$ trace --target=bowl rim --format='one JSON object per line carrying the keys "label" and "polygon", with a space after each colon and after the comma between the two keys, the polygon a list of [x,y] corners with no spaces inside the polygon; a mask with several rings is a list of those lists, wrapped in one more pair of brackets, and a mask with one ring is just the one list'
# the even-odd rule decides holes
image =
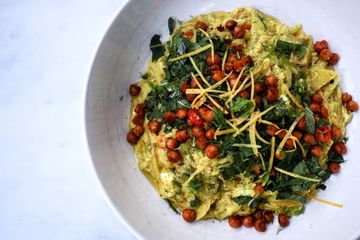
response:
{"label": "bowl rim", "polygon": [[89,108],[88,103],[90,96],[89,97],[90,82],[93,77],[94,73],[94,69],[95,63],[99,56],[99,51],[102,47],[105,41],[109,35],[111,30],[114,26],[116,21],[119,17],[125,10],[131,4],[132,0],[124,0],[123,4],[111,20],[111,24],[107,27],[105,32],[102,37],[100,42],[97,44],[95,53],[92,57],[90,68],[88,71],[84,97],[83,102],[84,106],[84,117],[83,121],[85,122],[83,129],[85,130],[86,143],[86,147],[89,158],[91,162],[91,171],[96,179],[96,181],[105,200],[110,207],[111,211],[115,213],[115,215],[128,230],[138,239],[145,239],[140,232],[133,228],[131,224],[127,221],[121,213],[115,206],[114,202],[110,197],[103,182],[100,177],[98,169],[96,168],[90,144],[89,133],[89,126],[88,122],[89,112]]}

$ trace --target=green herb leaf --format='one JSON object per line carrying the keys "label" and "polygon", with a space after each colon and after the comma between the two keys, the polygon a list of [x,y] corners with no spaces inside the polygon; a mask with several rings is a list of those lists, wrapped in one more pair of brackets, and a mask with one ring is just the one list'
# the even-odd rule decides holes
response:
{"label": "green herb leaf", "polygon": [[213,110],[214,118],[214,122],[215,126],[221,129],[225,126],[226,126],[226,119],[223,113],[223,112],[216,108]]}
{"label": "green herb leaf", "polygon": [[174,30],[176,25],[176,21],[171,17],[169,17],[168,22],[168,27],[170,35],[172,34]]}
{"label": "green herb leaf", "polygon": [[199,201],[196,197],[195,200],[191,200],[190,203],[190,207],[193,208],[197,207],[200,203],[200,199]]}
{"label": "green herb leaf", "polygon": [[315,128],[315,122],[314,115],[312,111],[308,105],[306,103],[305,105],[305,113],[306,125],[306,129],[308,133],[314,134]]}
{"label": "green herb leaf", "polygon": [[202,182],[198,179],[193,179],[187,184],[189,185],[187,185],[191,192],[195,194],[198,194],[201,190],[202,186]]}
{"label": "green herb leaf", "polygon": [[165,49],[165,48],[160,40],[160,35],[156,34],[151,38],[150,45],[150,49],[152,53],[152,61],[155,61],[164,55]]}
{"label": "green herb leaf", "polygon": [[239,205],[246,204],[251,208],[255,208],[257,207],[257,203],[253,197],[249,196],[237,196],[239,197],[232,198],[233,201]]}
{"label": "green herb leaf", "polygon": [[244,99],[240,97],[239,97],[235,99],[232,109],[233,112],[240,113],[240,116],[246,117],[250,115],[254,110],[255,106],[254,102],[251,100]]}
{"label": "green herb leaf", "polygon": [[306,53],[306,48],[303,44],[293,43],[281,40],[278,40],[276,43],[274,51],[288,56],[290,56],[290,54],[294,52],[298,52],[300,58],[304,57],[304,56]]}

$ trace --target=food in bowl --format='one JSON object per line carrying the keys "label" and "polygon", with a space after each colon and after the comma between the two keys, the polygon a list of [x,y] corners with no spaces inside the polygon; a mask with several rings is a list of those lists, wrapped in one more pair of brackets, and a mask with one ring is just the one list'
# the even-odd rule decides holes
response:
{"label": "food in bowl", "polygon": [[341,91],[339,74],[333,69],[340,56],[330,50],[328,42],[324,40],[313,43],[312,37],[304,33],[300,25],[289,27],[273,17],[252,8],[238,8],[231,12],[216,12],[196,17],[175,27],[176,21],[169,17],[170,39],[162,44],[159,35],[154,35],[149,46],[153,56],[139,82],[130,86],[129,91],[132,96],[130,130],[127,135],[128,142],[133,145],[140,169],[164,199],[188,222],[206,219],[228,219],[230,227],[253,227],[262,233],[277,213],[280,226],[287,227],[290,217],[303,213],[305,203],[312,199],[327,202],[316,198],[318,189],[326,190],[325,182],[331,175],[339,172],[346,149],[345,127],[352,119],[352,112],[358,111],[358,105],[349,94]]}

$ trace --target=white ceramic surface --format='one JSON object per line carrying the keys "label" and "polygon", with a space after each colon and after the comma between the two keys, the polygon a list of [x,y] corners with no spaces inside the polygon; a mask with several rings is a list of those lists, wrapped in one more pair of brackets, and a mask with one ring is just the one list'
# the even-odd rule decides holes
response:
{"label": "white ceramic surface", "polygon": [[306,32],[316,39],[329,39],[331,49],[341,54],[341,60],[337,67],[342,79],[342,86],[353,95],[355,99],[360,100],[358,80],[360,79],[360,71],[358,65],[360,30],[358,25],[360,18],[357,12],[360,8],[359,1],[296,1],[249,1],[185,0],[181,1],[169,0],[133,0],[128,3],[115,20],[108,31],[100,47],[93,65],[88,87],[86,111],[88,140],[94,164],[101,182],[116,211],[138,237],[148,239],[228,239],[240,238],[245,239],[329,239],[354,239],[360,234],[360,225],[356,220],[360,210],[360,188],[356,187],[360,180],[360,163],[357,158],[360,153],[358,146],[360,142],[359,129],[360,119],[357,113],[348,130],[349,139],[348,146],[349,151],[345,158],[349,160],[343,167],[341,173],[328,180],[328,188],[319,194],[321,198],[344,204],[344,208],[340,209],[314,202],[308,204],[304,215],[291,219],[291,226],[277,234],[277,222],[270,226],[265,234],[258,233],[253,229],[244,229],[234,230],[229,228],[226,222],[204,221],[189,225],[171,210],[165,201],[161,200],[157,193],[138,169],[134,155],[131,148],[126,141],[126,134],[128,130],[128,118],[130,98],[128,94],[128,87],[130,83],[137,81],[151,54],[148,47],[151,36],[156,33],[161,33],[164,41],[167,37],[167,20],[170,15],[184,21],[191,16],[215,10],[229,10],[241,6],[252,6],[272,15],[289,24],[302,23]]}

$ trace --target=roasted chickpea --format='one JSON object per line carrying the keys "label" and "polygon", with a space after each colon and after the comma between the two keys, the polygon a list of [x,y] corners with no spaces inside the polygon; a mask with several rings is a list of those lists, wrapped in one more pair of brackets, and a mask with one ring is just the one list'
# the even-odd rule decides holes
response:
{"label": "roasted chickpea", "polygon": [[254,98],[255,106],[258,107],[260,106],[261,100],[260,96],[255,95]]}
{"label": "roasted chickpea", "polygon": [[221,59],[219,55],[215,53],[213,57],[212,54],[207,55],[206,59],[206,63],[210,66],[211,65],[220,65],[221,63]]}
{"label": "roasted chickpea", "polygon": [[322,96],[319,94],[314,94],[311,98],[312,101],[319,104],[322,104],[323,100]]}
{"label": "roasted chickpea", "polygon": [[305,117],[304,117],[300,119],[296,126],[296,128],[302,131],[305,131],[306,129],[306,121]]}
{"label": "roasted chickpea", "polygon": [[202,150],[203,150],[207,147],[208,143],[207,144],[208,140],[205,136],[201,136],[197,138],[196,141],[197,147]]}
{"label": "roasted chickpea", "polygon": [[317,113],[321,112],[320,111],[320,105],[317,103],[312,102],[309,106],[312,111],[312,112]]}
{"label": "roasted chickpea", "polygon": [[305,133],[303,137],[304,142],[310,145],[314,145],[316,142],[315,138],[312,134],[306,133]]}
{"label": "roasted chickpea", "polygon": [[201,106],[198,110],[202,119],[203,117],[204,119],[206,112],[210,110],[209,108],[205,106]]}
{"label": "roasted chickpea", "polygon": [[337,53],[333,53],[331,56],[329,61],[327,62],[332,65],[333,65],[337,64],[340,59],[340,57]]}
{"label": "roasted chickpea", "polygon": [[265,232],[266,230],[266,223],[261,219],[256,219],[254,223],[254,227],[256,231],[261,232]]}
{"label": "roasted chickpea", "polygon": [[340,164],[336,163],[330,163],[329,168],[330,173],[334,174],[340,172],[341,166]]}
{"label": "roasted chickpea", "polygon": [[281,227],[287,227],[289,225],[289,221],[288,217],[284,214],[279,214],[278,217],[278,221]]}
{"label": "roasted chickpea", "polygon": [[183,33],[183,37],[190,40],[194,35],[194,32],[192,31],[188,31]]}
{"label": "roasted chickpea", "polygon": [[209,140],[213,140],[215,135],[215,130],[213,129],[208,129],[205,134],[205,137]]}
{"label": "roasted chickpea", "polygon": [[275,136],[277,131],[280,129],[273,125],[267,125],[266,128],[266,133],[271,136]]}
{"label": "roasted chickpea", "polygon": [[328,42],[325,40],[321,40],[323,41],[317,41],[314,46],[314,49],[319,55],[321,51],[325,49],[328,49]]}
{"label": "roasted chickpea", "polygon": [[263,214],[261,210],[258,209],[254,211],[253,214],[252,214],[255,219],[261,219],[263,216]]}
{"label": "roasted chickpea", "polygon": [[141,116],[144,116],[146,112],[145,109],[145,104],[143,103],[139,103],[139,105],[138,103],[134,109],[134,112]]}
{"label": "roasted chickpea", "polygon": [[187,115],[187,109],[183,108],[179,108],[181,109],[177,109],[176,112],[176,117],[180,119],[186,119]]}
{"label": "roasted chickpea", "polygon": [[357,102],[356,102],[352,100],[346,103],[346,109],[352,112],[354,112],[358,111],[359,108]]}
{"label": "roasted chickpea", "polygon": [[321,121],[319,120],[321,119],[320,115],[315,113],[314,116],[314,118],[315,122]]}
{"label": "roasted chickpea", "polygon": [[241,71],[245,65],[245,63],[243,61],[239,60],[235,60],[233,63],[233,69],[234,71],[240,73],[238,72],[242,72]]}
{"label": "roasted chickpea", "polygon": [[212,110],[209,110],[205,112],[204,116],[204,120],[208,123],[212,122],[213,118],[214,115]]}
{"label": "roasted chickpea", "polygon": [[277,150],[275,153],[275,158],[279,160],[284,160],[285,158],[285,153],[282,151],[278,152]]}
{"label": "roasted chickpea", "polygon": [[242,50],[243,46],[240,44],[236,45],[233,45],[231,49],[232,49],[233,52],[238,52]]}
{"label": "roasted chickpea", "polygon": [[287,139],[285,143],[285,146],[289,149],[290,149],[294,147],[294,141],[291,139]]}
{"label": "roasted chickpea", "polygon": [[323,106],[321,106],[320,109],[320,114],[322,118],[327,119],[329,117],[329,113],[327,108]]}
{"label": "roasted chickpea", "polygon": [[249,30],[250,30],[252,25],[248,23],[245,23],[241,25],[242,29]]}
{"label": "roasted chickpea", "polygon": [[334,145],[334,150],[336,154],[340,154],[343,155],[347,153],[347,149],[345,143],[341,142],[339,142]]}
{"label": "roasted chickpea", "polygon": [[151,120],[150,122],[149,120],[148,127],[149,129],[152,133],[157,134],[159,133],[161,127],[161,123],[155,120]]}
{"label": "roasted chickpea", "polygon": [[163,116],[163,120],[169,123],[174,123],[176,119],[176,114],[173,112],[166,112]]}
{"label": "roasted chickpea", "polygon": [[181,86],[180,88],[180,92],[183,94],[186,94],[186,90],[190,88],[190,85],[185,81],[184,81]]}
{"label": "roasted chickpea", "polygon": [[265,79],[265,85],[268,86],[276,86],[278,82],[278,81],[275,75],[271,74],[272,75],[268,75]]}
{"label": "roasted chickpea", "polygon": [[234,20],[229,20],[225,23],[225,27],[229,30],[230,30],[230,31],[234,29],[237,24],[238,23]]}
{"label": "roasted chickpea", "polygon": [[213,144],[208,145],[205,149],[205,154],[208,158],[213,159],[217,157],[220,151],[217,145]]}
{"label": "roasted chickpea", "polygon": [[321,155],[321,147],[317,145],[315,147],[314,145],[311,149],[311,154],[315,157],[320,157]]}
{"label": "roasted chickpea", "polygon": [[199,84],[198,86],[197,82],[201,85],[203,84],[203,80],[199,77],[197,77],[196,80],[193,78],[191,80],[190,87],[193,88],[199,88]]}
{"label": "roasted chickpea", "polygon": [[197,138],[201,136],[204,136],[205,134],[204,128],[200,126],[194,126],[192,129],[192,135]]}
{"label": "roasted chickpea", "polygon": [[140,94],[141,90],[141,88],[135,84],[131,84],[129,88],[129,92],[131,96],[138,96]]}
{"label": "roasted chickpea", "polygon": [[142,125],[144,124],[145,116],[136,114],[133,118],[132,121],[133,124],[138,125]]}
{"label": "roasted chickpea", "polygon": [[249,99],[250,98],[250,94],[248,90],[244,90],[240,92],[239,95],[241,97],[244,99]]}
{"label": "roasted chickpea", "polygon": [[174,163],[176,163],[180,161],[181,159],[181,155],[179,151],[177,150],[171,150],[167,152],[167,157],[169,162]]}
{"label": "roasted chickpea", "polygon": [[137,135],[132,131],[129,131],[127,135],[127,139],[128,143],[132,144],[136,144],[137,143],[139,139]]}
{"label": "roasted chickpea", "polygon": [[228,219],[228,224],[233,228],[239,228],[242,224],[242,222],[240,216],[236,215],[232,215],[234,216],[230,216]]}
{"label": "roasted chickpea", "polygon": [[166,147],[170,150],[174,150],[179,147],[179,144],[175,138],[168,138],[166,141]]}
{"label": "roasted chickpea", "polygon": [[218,82],[220,81],[224,78],[225,74],[224,72],[220,70],[215,70],[217,71],[213,71],[212,76],[213,79],[217,82]]}
{"label": "roasted chickpea", "polygon": [[237,27],[236,25],[232,31],[232,35],[234,39],[240,39],[244,37],[246,32],[245,31],[245,30],[240,27],[242,26],[237,25]]}
{"label": "roasted chickpea", "polygon": [[263,215],[264,215],[264,219],[265,223],[269,223],[272,222],[274,217],[273,216],[273,212],[269,211],[265,211]]}
{"label": "roasted chickpea", "polygon": [[228,63],[234,63],[234,61],[238,60],[237,56],[235,55],[237,54],[229,54],[226,60]]}
{"label": "roasted chickpea", "polygon": [[256,192],[261,194],[265,191],[264,187],[260,184],[257,184],[255,188],[255,190]]}
{"label": "roasted chickpea", "polygon": [[352,96],[346,92],[343,92],[341,98],[343,103],[346,102],[351,101],[352,100]]}
{"label": "roasted chickpea", "polygon": [[263,92],[264,88],[264,84],[260,82],[255,82],[254,87],[255,93],[259,94]]}
{"label": "roasted chickpea", "polygon": [[177,130],[176,131],[175,136],[176,140],[180,143],[185,143],[190,137],[188,131],[185,129],[179,129]]}
{"label": "roasted chickpea", "polygon": [[206,23],[199,21],[195,24],[195,28],[198,29],[199,28],[205,31],[207,31],[208,27],[208,25]]}
{"label": "roasted chickpea", "polygon": [[199,95],[195,94],[186,94],[185,98],[186,98],[187,101],[191,102]]}
{"label": "roasted chickpea", "polygon": [[249,228],[253,227],[253,224],[254,220],[252,216],[250,215],[246,216],[244,216],[242,220],[243,224],[243,226]]}
{"label": "roasted chickpea", "polygon": [[292,135],[298,139],[299,141],[301,139],[302,135],[303,134],[299,131],[294,131],[293,130]]}
{"label": "roasted chickpea", "polygon": [[224,70],[227,74],[228,73],[232,71],[233,69],[233,63],[229,62],[227,62],[226,64],[225,62]]}
{"label": "roasted chickpea", "polygon": [[287,132],[285,129],[283,129],[277,133],[277,136],[281,139],[283,139],[285,136]]}
{"label": "roasted chickpea", "polygon": [[143,126],[139,125],[136,125],[132,130],[132,131],[136,136],[140,138],[143,134],[145,130]]}
{"label": "roasted chickpea", "polygon": [[254,63],[252,57],[248,55],[243,55],[240,60],[242,60],[244,63],[244,65],[248,64],[249,66],[253,66]]}
{"label": "roasted chickpea", "polygon": [[190,223],[195,221],[196,219],[196,212],[192,209],[184,209],[182,213],[182,216],[185,221]]}
{"label": "roasted chickpea", "polygon": [[278,91],[277,87],[268,87],[266,91],[266,93],[265,97],[268,103],[271,103],[269,104],[276,102],[278,98]]}
{"label": "roasted chickpea", "polygon": [[194,124],[190,119],[186,119],[186,122],[187,126],[191,126],[190,127],[194,125]]}
{"label": "roasted chickpea", "polygon": [[229,78],[229,80],[228,78],[229,84],[231,88],[232,89],[238,89],[240,86],[242,82],[241,80],[237,80],[237,78]]}
{"label": "roasted chickpea", "polygon": [[329,61],[333,53],[328,49],[325,49],[321,51],[319,55],[320,59],[322,59],[324,61]]}
{"label": "roasted chickpea", "polygon": [[340,138],[341,138],[342,134],[342,133],[341,129],[335,126],[332,126],[331,131],[331,135],[334,140],[336,140]]}

